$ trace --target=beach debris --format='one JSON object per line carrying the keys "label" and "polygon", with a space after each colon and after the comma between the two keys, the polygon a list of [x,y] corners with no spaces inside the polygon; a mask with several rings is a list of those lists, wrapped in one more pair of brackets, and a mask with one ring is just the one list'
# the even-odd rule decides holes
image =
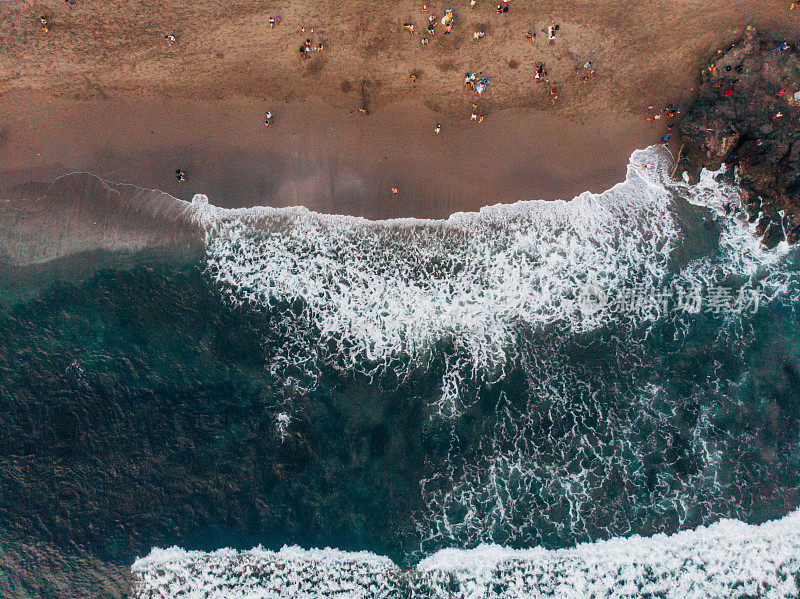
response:
{"label": "beach debris", "polygon": [[437,122],[434,130],[437,135],[440,133],[441,129],[441,125],[438,123]]}
{"label": "beach debris", "polygon": [[40,23],[42,31],[46,33],[47,32],[49,31],[49,21],[47,16],[43,14],[40,18]]}
{"label": "beach debris", "polygon": [[536,38],[536,36],[535,32],[526,32],[525,37],[527,39],[532,42],[535,42]]}
{"label": "beach debris", "polygon": [[396,187],[392,187],[391,190],[392,194],[398,194],[398,188]]}
{"label": "beach debris", "polygon": [[470,0],[470,7],[473,8],[474,8],[476,4],[476,0]]}
{"label": "beach debris", "polygon": [[790,46],[789,46],[788,42],[785,41],[781,43],[778,48],[781,51],[785,51],[789,50]]}
{"label": "beach debris", "polygon": [[425,12],[428,10],[428,6],[427,4],[423,4],[422,7],[422,11]]}
{"label": "beach debris", "polygon": [[550,89],[551,103],[555,103],[558,98],[558,91],[556,87],[554,87]]}
{"label": "beach debris", "polygon": [[281,16],[271,16],[268,21],[270,26],[270,28],[274,28],[277,24],[279,24],[281,20]]}
{"label": "beach debris", "polygon": [[176,169],[175,175],[176,174],[177,181],[183,182],[186,180],[186,176],[184,171],[181,169]]}
{"label": "beach debris", "polygon": [[484,37],[485,36],[485,32],[481,30],[476,30],[473,34],[474,39],[478,40]]}
{"label": "beach debris", "polygon": [[164,36],[164,38],[170,47],[173,46],[176,41],[176,37],[172,34],[168,34]]}

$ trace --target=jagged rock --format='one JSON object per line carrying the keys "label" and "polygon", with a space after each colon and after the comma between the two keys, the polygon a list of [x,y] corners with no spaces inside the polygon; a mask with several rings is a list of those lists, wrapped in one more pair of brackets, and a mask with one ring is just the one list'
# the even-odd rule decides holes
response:
{"label": "jagged rock", "polygon": [[695,178],[702,167],[716,169],[723,163],[737,168],[744,193],[744,202],[751,220],[767,246],[774,246],[785,239],[793,244],[800,239],[800,103],[793,98],[800,92],[800,50],[797,45],[765,38],[751,31],[726,51],[717,53],[703,69],[697,97],[680,125],[686,169]]}

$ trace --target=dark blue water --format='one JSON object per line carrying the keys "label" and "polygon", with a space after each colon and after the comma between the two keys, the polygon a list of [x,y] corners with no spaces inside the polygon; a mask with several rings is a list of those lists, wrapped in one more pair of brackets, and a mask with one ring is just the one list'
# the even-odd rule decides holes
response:
{"label": "dark blue water", "polygon": [[[61,280],[37,295],[5,303],[0,314],[0,525],[10,536],[43,538],[55,546],[88,550],[106,560],[129,563],[155,546],[204,549],[292,544],[374,551],[407,566],[443,547],[469,548],[488,541],[512,547],[567,547],[596,539],[690,529],[728,516],[755,523],[783,516],[800,506],[800,347],[796,251],[762,249],[743,223],[714,211],[714,199],[728,203],[736,192],[708,178],[705,188],[666,189],[657,176],[635,178],[652,156],[634,158],[626,185],[567,204],[527,204],[440,223],[369,223],[296,211],[217,213],[205,206],[208,253],[197,262],[110,268],[83,279]],[[702,299],[698,311],[680,309],[676,298],[695,293]],[[630,307],[637,292],[651,302]]]}

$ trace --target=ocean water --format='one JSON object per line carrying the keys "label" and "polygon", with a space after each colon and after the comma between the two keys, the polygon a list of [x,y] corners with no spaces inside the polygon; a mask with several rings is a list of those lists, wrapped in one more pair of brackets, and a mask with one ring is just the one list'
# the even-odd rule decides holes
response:
{"label": "ocean water", "polygon": [[[183,266],[107,270],[4,311],[7,366],[20,374],[0,391],[22,397],[26,388],[47,395],[48,410],[78,402],[90,413],[113,401],[118,417],[75,416],[75,425],[49,434],[75,436],[65,468],[79,474],[76,493],[100,496],[97,507],[76,501],[68,513],[38,497],[9,513],[35,521],[37,510],[56,510],[58,518],[41,524],[54,539],[74,538],[109,560],[139,555],[132,569],[138,597],[417,596],[785,597],[800,594],[800,342],[797,249],[764,249],[743,214],[734,172],[705,173],[696,186],[671,180],[671,157],[659,147],[633,153],[625,181],[601,194],[585,193],[567,202],[530,202],[493,206],[440,221],[408,219],[383,221],[317,214],[302,208],[220,210],[198,195],[186,210],[206,241],[202,261]],[[12,402],[12,421],[34,417]],[[93,518],[93,531],[75,531],[79,519]],[[97,476],[111,459],[117,474]]]}

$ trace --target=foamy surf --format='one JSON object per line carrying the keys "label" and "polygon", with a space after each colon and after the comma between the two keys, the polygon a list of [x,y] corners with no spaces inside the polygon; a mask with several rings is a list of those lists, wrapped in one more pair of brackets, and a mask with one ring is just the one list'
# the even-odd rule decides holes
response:
{"label": "foamy surf", "polygon": [[[271,328],[264,331],[271,374],[286,384],[289,407],[294,393],[306,394],[316,386],[322,368],[359,375],[373,382],[389,372],[401,384],[418,371],[442,372],[437,397],[430,400],[430,411],[451,422],[451,451],[420,482],[426,508],[417,520],[423,554],[448,545],[493,542],[555,546],[637,532],[672,532],[730,516],[747,518],[753,508],[741,502],[751,485],[774,479],[791,466],[788,456],[767,475],[742,462],[735,449],[752,443],[752,432],[722,426],[739,411],[743,381],[726,379],[715,370],[701,375],[708,381],[675,398],[658,377],[664,371],[679,375],[683,339],[723,354],[731,345],[742,360],[752,336],[748,331],[755,307],[793,300],[798,280],[787,264],[794,254],[787,246],[766,250],[742,215],[738,187],[707,171],[696,186],[670,178],[671,158],[665,149],[654,147],[632,153],[625,181],[600,194],[585,193],[567,202],[529,201],[493,206],[440,221],[409,219],[379,221],[319,214],[300,208],[219,210],[198,195],[192,203],[196,221],[206,232],[206,270],[232,304],[271,314]],[[755,293],[748,310],[679,311],[656,300],[631,312],[619,310],[615,300],[637,293],[685,292],[712,294],[720,284]],[[525,385],[495,398],[491,422],[477,446],[466,445],[456,432],[458,418],[473,409],[480,396],[515,371]],[[578,358],[600,338],[602,359]],[[652,341],[664,335],[673,344],[656,348]],[[689,425],[680,414],[686,404],[692,412]],[[664,455],[675,455],[681,472]],[[720,328],[709,337],[704,328]]]}
{"label": "foamy surf", "polygon": [[402,597],[475,599],[487,597],[528,598],[600,598],[661,597],[667,599],[726,599],[757,596],[769,599],[796,597],[800,591],[800,511],[758,526],[728,519],[709,526],[670,535],[610,539],[552,551],[540,548],[517,550],[486,544],[470,550],[444,549],[430,556],[408,571],[401,571],[390,559],[365,552],[350,553],[333,550],[306,550],[289,546],[275,552],[257,548],[246,552],[224,549],[209,553],[172,548],[164,550],[156,549],[133,564],[134,596],[140,599],[187,597],[194,599],[262,599],[284,597],[337,597],[360,598]]}
{"label": "foamy surf", "polygon": [[[518,327],[563,326],[572,332],[590,331],[619,319],[609,305],[587,306],[587,291],[598,290],[607,298],[617,298],[628,288],[658,289],[668,284],[711,285],[733,273],[752,280],[767,263],[779,260],[787,248],[770,252],[761,247],[746,225],[731,217],[725,222],[718,253],[712,257],[699,257],[676,273],[670,270],[671,256],[680,242],[681,229],[675,214],[678,198],[719,211],[738,208],[738,190],[705,173],[699,185],[689,186],[670,179],[671,158],[664,149],[655,147],[633,152],[625,181],[600,194],[584,193],[570,201],[529,201],[483,208],[479,213],[458,213],[443,221],[408,219],[369,221],[361,218],[317,214],[303,208],[256,208],[227,210],[211,207],[202,195],[193,201],[197,221],[206,231],[208,273],[234,303],[268,310],[292,305],[291,336],[304,341],[274,355],[274,369],[291,364],[307,374],[312,386],[316,360],[332,361],[346,369],[375,375],[408,361],[413,365],[425,364],[436,344],[452,344],[451,366],[442,379],[442,410],[458,412],[458,386],[464,377],[497,380],[517,355]],[[665,316],[656,305],[638,315],[645,321]]]}

